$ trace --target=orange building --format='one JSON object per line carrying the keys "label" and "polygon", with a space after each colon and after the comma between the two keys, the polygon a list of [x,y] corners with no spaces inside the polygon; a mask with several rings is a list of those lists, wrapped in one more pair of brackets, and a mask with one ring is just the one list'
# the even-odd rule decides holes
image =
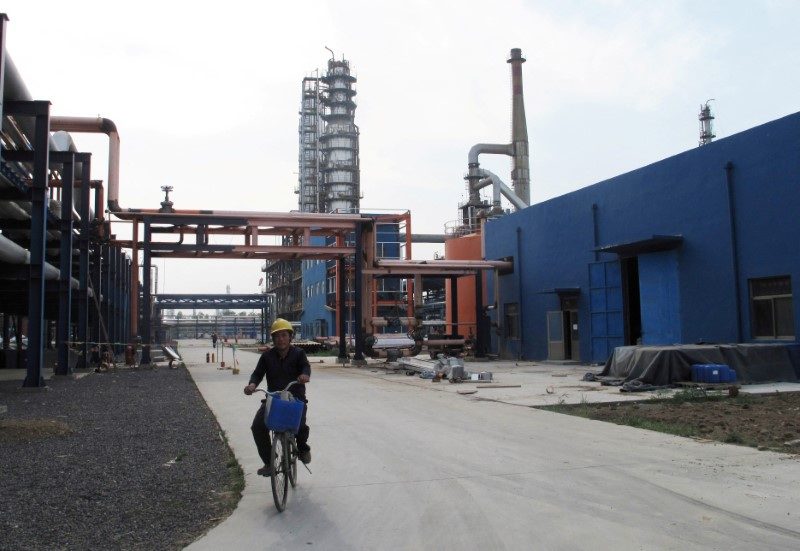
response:
{"label": "orange building", "polygon": [[[446,318],[448,325],[448,333],[453,334],[457,333],[465,338],[477,335],[476,322],[476,302],[475,275],[457,277],[457,319],[455,319],[451,299],[453,291],[452,286],[453,280],[447,281],[445,285],[446,293]],[[445,243],[445,259],[450,260],[482,260],[482,233],[475,233],[449,239]],[[485,296],[485,281],[483,281],[481,296]]]}

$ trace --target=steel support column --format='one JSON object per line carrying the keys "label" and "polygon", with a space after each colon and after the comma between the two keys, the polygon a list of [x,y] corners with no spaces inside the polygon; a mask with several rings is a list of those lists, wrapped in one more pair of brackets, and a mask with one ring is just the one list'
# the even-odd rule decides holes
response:
{"label": "steel support column", "polygon": [[354,330],[355,350],[353,360],[357,362],[364,362],[363,352],[364,344],[364,327],[362,327],[363,312],[362,287],[362,272],[363,268],[362,249],[362,240],[363,222],[360,221],[355,224],[355,247],[354,272],[354,322],[355,326]]}
{"label": "steel support column", "polygon": [[98,346],[102,341],[101,335],[102,313],[102,309],[101,302],[102,298],[101,285],[101,273],[102,245],[98,242],[90,243],[91,250],[90,255],[90,285],[93,295],[89,308],[90,318],[90,341],[94,346]]}
{"label": "steel support column", "polygon": [[46,101],[34,101],[29,104],[35,117],[34,158],[33,174],[30,188],[31,196],[31,233],[29,277],[27,374],[22,386],[29,387],[41,387],[46,385],[43,376],[43,341],[45,284],[44,273],[46,238],[46,227],[48,207],[48,188],[50,123],[49,119],[50,103]]}
{"label": "steel support column", "polygon": [[346,328],[346,266],[344,257],[337,259],[338,285],[338,313],[339,327],[338,329],[340,338],[339,341],[339,352],[338,359],[342,362],[348,359],[347,349]]}
{"label": "steel support column", "polygon": [[69,160],[63,163],[60,229],[61,236],[60,253],[59,301],[58,322],[56,336],[57,364],[55,371],[55,375],[68,375],[72,373],[72,368],[70,358],[70,330],[72,318],[71,314],[72,296],[71,292],[73,236],[73,216],[72,212],[74,181],[75,156],[71,155]]}
{"label": "steel support column", "polygon": [[100,283],[102,301],[101,302],[102,308],[101,309],[105,330],[101,338],[110,354],[114,355],[113,342],[114,327],[113,304],[114,294],[112,285],[113,281],[112,274],[113,263],[112,259],[113,253],[113,248],[105,241],[101,247],[101,285]]}
{"label": "steel support column", "polygon": [[488,350],[488,321],[486,317],[483,302],[483,275],[482,271],[478,270],[475,275],[475,300],[476,308],[475,312],[476,320],[476,333],[475,358],[481,358],[485,357]]}
{"label": "steel support column", "polygon": [[150,218],[144,218],[144,247],[142,280],[143,278],[141,307],[142,321],[141,331],[142,339],[142,355],[140,365],[149,365],[151,362],[150,347],[151,343],[151,309],[150,282],[151,278],[150,274],[151,270],[150,266],[151,260],[151,222]]}
{"label": "steel support column", "polygon": [[79,261],[79,285],[76,304],[78,314],[77,341],[80,350],[76,367],[80,369],[88,366],[89,340],[88,330],[89,322],[89,274],[90,252],[90,163],[91,157],[88,153],[81,157],[82,163],[80,203],[80,228],[78,240]]}
{"label": "steel support column", "polygon": [[131,331],[131,302],[132,270],[133,263],[131,258],[126,256],[124,263],[124,293],[123,302],[124,306],[123,323],[123,341],[126,343],[133,343],[133,335]]}
{"label": "steel support column", "polygon": [[450,286],[451,294],[450,292],[451,320],[452,325],[451,328],[451,335],[455,336],[459,335],[458,322],[459,322],[458,299],[458,276],[450,276]]}

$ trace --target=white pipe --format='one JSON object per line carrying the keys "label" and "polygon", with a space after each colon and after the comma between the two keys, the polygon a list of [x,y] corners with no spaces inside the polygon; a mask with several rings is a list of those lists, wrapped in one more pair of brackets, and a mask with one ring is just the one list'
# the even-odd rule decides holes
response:
{"label": "white pipe", "polygon": [[[30,255],[29,251],[0,234],[0,262],[18,265],[30,265]],[[58,280],[60,277],[60,270],[54,266],[48,263],[43,264],[45,280]],[[71,277],[71,289],[78,289],[78,280]]]}
{"label": "white pipe", "polygon": [[478,165],[479,163],[478,158],[481,153],[496,154],[502,154],[510,156],[513,156],[513,144],[476,144],[469,150],[468,157],[468,161],[469,165]]}
{"label": "white pipe", "polygon": [[113,212],[120,211],[119,202],[120,141],[115,123],[109,119],[104,118],[55,116],[51,116],[50,121],[51,131],[61,131],[83,133],[105,133],[109,139],[108,170],[108,208]]}
{"label": "white pipe", "polygon": [[474,187],[476,191],[491,184],[493,185],[493,198],[495,205],[499,206],[501,194],[507,198],[514,206],[517,210],[521,210],[529,206],[520,198],[495,174],[485,169],[479,169],[478,174],[483,177]]}

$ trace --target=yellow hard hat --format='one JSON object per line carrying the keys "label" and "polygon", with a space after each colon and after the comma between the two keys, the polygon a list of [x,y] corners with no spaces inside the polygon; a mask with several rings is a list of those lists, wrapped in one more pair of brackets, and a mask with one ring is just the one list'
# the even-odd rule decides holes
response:
{"label": "yellow hard hat", "polygon": [[272,335],[279,331],[285,330],[291,332],[289,333],[294,334],[294,330],[290,322],[282,318],[277,318],[271,327],[270,334]]}

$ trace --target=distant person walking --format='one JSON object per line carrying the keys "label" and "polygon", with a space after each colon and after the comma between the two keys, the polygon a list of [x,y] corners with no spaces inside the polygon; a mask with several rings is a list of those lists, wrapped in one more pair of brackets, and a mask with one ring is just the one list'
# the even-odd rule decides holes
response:
{"label": "distant person walking", "polygon": [[212,333],[211,337],[212,341],[212,347],[216,349],[217,337],[216,333]]}

